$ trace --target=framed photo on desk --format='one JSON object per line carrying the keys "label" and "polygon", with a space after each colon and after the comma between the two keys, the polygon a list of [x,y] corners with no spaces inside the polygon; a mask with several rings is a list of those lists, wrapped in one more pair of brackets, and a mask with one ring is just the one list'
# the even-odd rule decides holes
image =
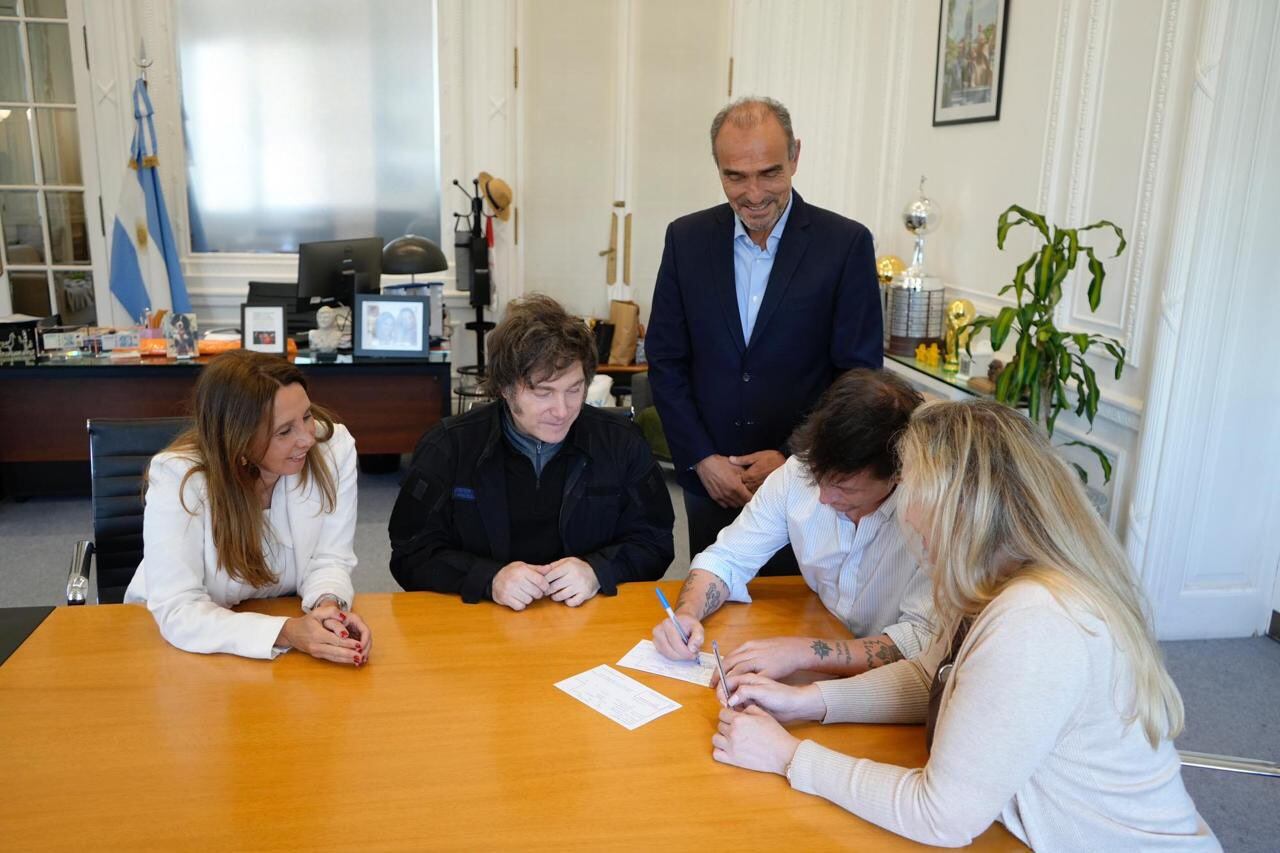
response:
{"label": "framed photo on desk", "polygon": [[263,353],[285,355],[287,344],[285,325],[285,308],[279,305],[256,305],[242,304],[241,315],[242,345],[244,349]]}
{"label": "framed photo on desk", "polygon": [[430,354],[430,341],[428,333],[429,313],[429,297],[423,295],[355,294],[353,353],[357,356],[414,358],[427,358]]}

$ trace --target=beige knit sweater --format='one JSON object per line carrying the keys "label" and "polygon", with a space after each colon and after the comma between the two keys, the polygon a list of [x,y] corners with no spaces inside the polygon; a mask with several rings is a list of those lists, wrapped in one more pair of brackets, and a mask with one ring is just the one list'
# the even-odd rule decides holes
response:
{"label": "beige knit sweater", "polygon": [[[1183,785],[1177,751],[1167,739],[1152,750],[1139,724],[1126,724],[1123,717],[1133,681],[1104,623],[1078,609],[1066,610],[1038,583],[1019,583],[1000,594],[976,620],[962,647],[944,692],[931,755],[924,769],[909,769],[843,755],[806,740],[799,746],[787,775],[794,789],[824,797],[872,823],[920,842],[944,846],[964,846],[998,820],[1033,849],[1043,851],[1220,850],[1219,843],[1196,810]],[[937,642],[917,660],[904,660],[853,678],[818,683],[828,708],[824,722],[919,723],[924,719],[933,672],[946,652],[945,642]]]}

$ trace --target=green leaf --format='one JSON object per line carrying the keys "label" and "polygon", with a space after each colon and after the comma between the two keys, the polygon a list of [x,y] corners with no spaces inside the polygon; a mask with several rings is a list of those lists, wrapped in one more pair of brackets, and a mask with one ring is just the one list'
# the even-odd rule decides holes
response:
{"label": "green leaf", "polygon": [[[997,237],[997,247],[1002,250],[1008,232],[1015,224],[1029,224],[1035,227],[1041,234],[1045,241],[1051,240],[1048,226],[1043,216],[1028,209],[1017,205],[1013,205],[1000,215],[998,222]],[[1019,218],[1011,221],[1010,214],[1017,214]]]}
{"label": "green leaf", "polygon": [[1041,402],[1041,384],[1034,375],[1029,376],[1028,385],[1029,389],[1028,412],[1028,416],[1033,422],[1038,423],[1040,414]]}
{"label": "green leaf", "polygon": [[1008,335],[1014,319],[1017,315],[1016,309],[1011,306],[1005,306],[999,313],[992,328],[991,335],[991,342],[993,350],[997,351],[1001,349]]}
{"label": "green leaf", "polygon": [[[1109,482],[1112,474],[1112,464],[1105,452],[1095,445],[1088,442],[1076,440],[1072,440],[1064,443],[1062,446],[1078,446],[1086,448],[1094,454],[1097,458],[1104,475],[1104,483]],[[1081,471],[1080,466],[1076,465],[1077,469]],[[1087,476],[1084,481],[1087,482]]]}
{"label": "green leaf", "polygon": [[1081,466],[1073,461],[1068,463],[1076,470],[1077,474],[1083,483],[1088,484],[1088,475],[1085,469]]}
{"label": "green leaf", "polygon": [[1021,305],[1024,292],[1027,288],[1026,277],[1028,271],[1034,266],[1039,255],[1038,252],[1033,252],[1024,262],[1019,265],[1015,271],[1013,283],[1016,287],[1018,303]]}
{"label": "green leaf", "polygon": [[1089,304],[1092,312],[1096,312],[1100,304],[1103,284],[1105,277],[1105,269],[1103,265],[1096,257],[1091,247],[1083,246],[1084,250],[1089,260],[1089,266],[1091,277],[1088,293]]}
{"label": "green leaf", "polygon": [[1008,395],[1008,390],[1012,381],[1014,369],[1012,363],[1006,365],[997,376],[995,394],[997,401],[1006,404],[1011,404]]}
{"label": "green leaf", "polygon": [[1103,340],[1103,345],[1116,361],[1114,376],[1116,380],[1120,380],[1125,364],[1125,359],[1126,353],[1124,347],[1113,341]]}
{"label": "green leaf", "polygon": [[1098,409],[1098,404],[1100,395],[1094,370],[1082,361],[1081,368],[1085,381],[1087,392],[1085,411],[1088,421],[1092,425]]}
{"label": "green leaf", "polygon": [[1066,260],[1066,269],[1069,271],[1075,267],[1077,261],[1079,249],[1079,239],[1077,229],[1064,229],[1068,242]]}
{"label": "green leaf", "polygon": [[1090,344],[1089,334],[1084,333],[1074,333],[1070,336],[1081,354],[1087,351]]}
{"label": "green leaf", "polygon": [[1046,302],[1053,276],[1054,261],[1054,251],[1052,245],[1047,245],[1040,251],[1040,259],[1037,265],[1035,279],[1035,296],[1042,303]]}
{"label": "green leaf", "polygon": [[1077,230],[1081,232],[1098,229],[1109,228],[1114,232],[1118,239],[1118,245],[1116,251],[1111,257],[1118,257],[1125,249],[1127,245],[1123,230],[1119,226],[1108,220],[1100,220],[1092,224],[1078,229]]}

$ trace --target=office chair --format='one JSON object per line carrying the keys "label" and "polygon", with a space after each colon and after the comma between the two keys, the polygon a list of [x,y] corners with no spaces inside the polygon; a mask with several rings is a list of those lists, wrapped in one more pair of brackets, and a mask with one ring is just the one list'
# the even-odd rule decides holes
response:
{"label": "office chair", "polygon": [[154,418],[150,419],[90,419],[87,423],[89,438],[92,493],[93,539],[77,541],[66,587],[66,600],[69,605],[84,605],[89,599],[91,562],[96,562],[99,603],[120,603],[142,557],[143,549],[143,478],[152,457],[167,446],[191,422],[185,418]]}

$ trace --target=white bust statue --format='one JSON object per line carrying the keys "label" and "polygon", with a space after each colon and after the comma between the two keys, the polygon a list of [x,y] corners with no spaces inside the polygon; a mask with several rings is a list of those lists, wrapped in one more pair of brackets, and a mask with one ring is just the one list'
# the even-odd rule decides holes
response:
{"label": "white bust statue", "polygon": [[326,353],[335,353],[339,345],[341,333],[336,327],[336,313],[334,309],[324,305],[316,312],[317,328],[309,331],[308,336],[309,346],[312,351]]}

